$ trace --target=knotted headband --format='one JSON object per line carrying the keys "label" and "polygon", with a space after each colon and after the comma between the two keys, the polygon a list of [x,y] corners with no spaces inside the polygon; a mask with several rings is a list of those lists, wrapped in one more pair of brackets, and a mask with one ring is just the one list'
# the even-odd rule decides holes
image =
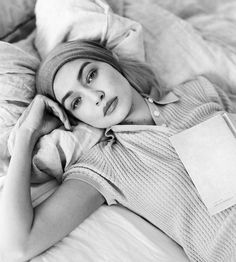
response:
{"label": "knotted headband", "polygon": [[111,65],[121,73],[122,71],[117,58],[113,55],[112,51],[109,50],[100,44],[93,41],[77,40],[60,44],[51,51],[48,55],[41,63],[36,75],[36,88],[38,93],[49,96],[55,100],[55,96],[53,88],[53,84],[56,74],[61,67],[66,63],[73,60],[78,59],[88,59],[95,60],[107,63]]}

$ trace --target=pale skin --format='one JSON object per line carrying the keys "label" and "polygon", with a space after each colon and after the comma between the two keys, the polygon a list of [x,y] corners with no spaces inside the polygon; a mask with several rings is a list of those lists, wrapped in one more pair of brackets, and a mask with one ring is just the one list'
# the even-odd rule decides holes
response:
{"label": "pale skin", "polygon": [[[62,122],[66,129],[70,129],[70,124],[66,113],[58,103],[42,95],[37,95],[27,109],[16,136],[15,145],[0,202],[0,227],[1,237],[0,248],[1,254],[7,262],[15,261],[19,262],[28,260],[44,251],[56,243],[68,234],[100,206],[105,202],[104,197],[93,187],[79,180],[73,179],[63,182],[55,193],[38,206],[33,208],[31,202],[30,189],[31,167],[32,151],[38,139],[59,126]],[[78,73],[85,60],[75,60],[64,65],[57,73],[54,84],[54,91],[57,99],[60,104],[67,93],[71,94],[64,102],[65,109],[70,112],[77,118],[95,127],[104,128],[117,124],[153,124],[147,105],[141,95],[131,87],[127,80],[116,70],[108,64],[92,61],[84,68],[82,78],[78,80]],[[109,109],[105,107],[109,101],[114,101],[114,97],[118,99]]]}

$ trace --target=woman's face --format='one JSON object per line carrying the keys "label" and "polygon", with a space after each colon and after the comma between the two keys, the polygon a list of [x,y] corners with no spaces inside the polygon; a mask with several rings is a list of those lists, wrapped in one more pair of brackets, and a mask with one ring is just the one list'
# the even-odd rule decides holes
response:
{"label": "woman's face", "polygon": [[134,90],[129,83],[126,78],[110,65],[106,63],[98,61],[77,59],[67,63],[60,68],[55,77],[53,89],[57,100],[63,105],[66,110],[71,112],[74,117],[92,126],[99,128],[106,128],[123,122],[129,115],[133,106],[134,101]]}

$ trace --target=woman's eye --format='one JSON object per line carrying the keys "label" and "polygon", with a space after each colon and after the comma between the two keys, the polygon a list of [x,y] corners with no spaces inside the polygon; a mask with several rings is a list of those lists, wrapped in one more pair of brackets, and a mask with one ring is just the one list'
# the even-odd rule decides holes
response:
{"label": "woman's eye", "polygon": [[81,97],[76,98],[74,101],[73,99],[72,105],[73,106],[71,106],[73,110],[77,108],[81,102],[82,101]]}
{"label": "woman's eye", "polygon": [[91,70],[87,76],[86,81],[87,84],[90,84],[92,81],[97,75],[97,70],[92,70],[92,72]]}

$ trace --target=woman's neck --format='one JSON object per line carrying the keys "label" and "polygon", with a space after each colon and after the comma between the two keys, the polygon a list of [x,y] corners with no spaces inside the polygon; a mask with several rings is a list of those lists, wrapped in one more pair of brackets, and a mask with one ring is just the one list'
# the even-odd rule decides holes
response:
{"label": "woman's neck", "polygon": [[155,123],[152,118],[151,113],[147,104],[144,97],[142,97],[140,93],[138,93],[135,89],[134,94],[133,105],[130,112],[128,116],[122,124],[144,125],[155,125]]}

